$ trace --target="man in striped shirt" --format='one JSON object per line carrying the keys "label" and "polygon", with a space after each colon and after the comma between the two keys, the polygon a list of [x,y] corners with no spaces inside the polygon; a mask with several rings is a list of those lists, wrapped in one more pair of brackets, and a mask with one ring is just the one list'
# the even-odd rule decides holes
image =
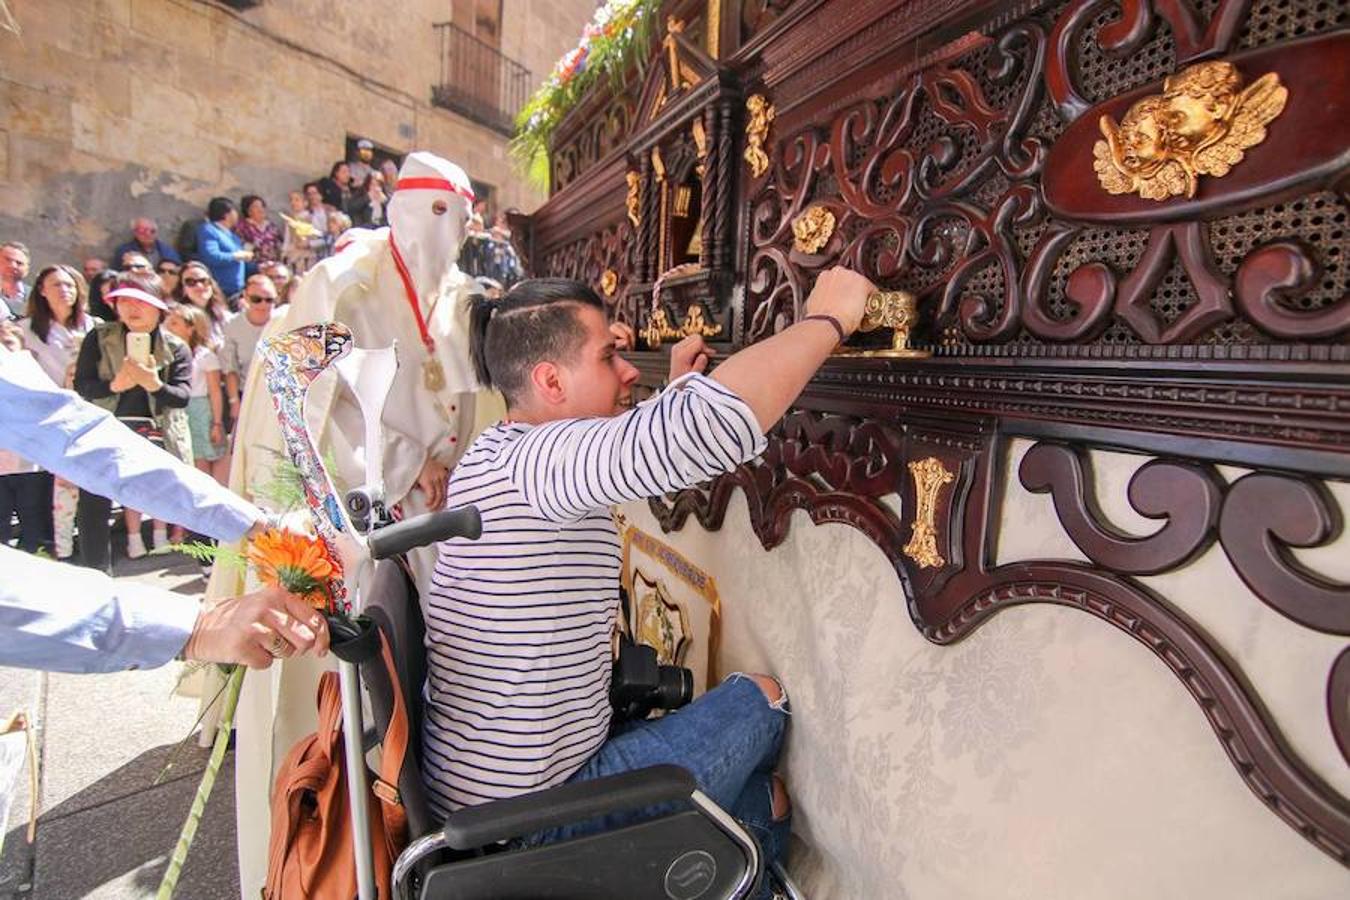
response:
{"label": "man in striped shirt", "polygon": [[632,333],[606,324],[603,302],[586,284],[556,278],[521,282],[496,304],[484,300],[472,311],[471,351],[481,381],[503,392],[509,418],[483,432],[458,463],[447,489],[455,504],[477,505],[483,521],[482,539],[443,542],[425,606],[429,676],[423,737],[424,769],[432,806],[438,812],[668,761],[691,770],[704,792],[755,829],[771,859],[786,845],[787,796],[771,777],[785,723],[785,695],[772,677],[735,675],[677,713],[610,731],[611,637],[616,624],[621,555],[610,505],[694,486],[756,457],[765,447],[764,433],[781,417],[834,347],[858,327],[871,284],[860,275],[838,267],[820,275],[799,323],[726,359],[710,377],[702,375],[710,353],[696,336],[672,348],[670,385],[658,395],[625,411],[638,371],[617,354]]}

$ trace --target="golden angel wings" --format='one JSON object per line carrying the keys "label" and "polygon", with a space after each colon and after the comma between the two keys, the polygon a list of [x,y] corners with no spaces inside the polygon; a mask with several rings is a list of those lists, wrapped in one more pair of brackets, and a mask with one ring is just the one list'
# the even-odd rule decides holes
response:
{"label": "golden angel wings", "polygon": [[1094,168],[1101,186],[1111,194],[1136,193],[1144,199],[1161,200],[1183,194],[1189,198],[1195,195],[1199,175],[1222,177],[1244,158],[1244,151],[1266,140],[1266,126],[1283,111],[1289,95],[1276,73],[1267,73],[1243,89],[1241,75],[1231,63],[1216,61],[1191,66],[1165,79],[1162,94],[1145,97],[1132,105],[1118,125],[1110,116],[1102,116],[1099,124],[1105,139],[1094,144]]}

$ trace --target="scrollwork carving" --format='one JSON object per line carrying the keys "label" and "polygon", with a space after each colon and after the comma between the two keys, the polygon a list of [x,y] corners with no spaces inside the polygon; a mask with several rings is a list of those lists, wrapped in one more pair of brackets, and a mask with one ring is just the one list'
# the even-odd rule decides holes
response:
{"label": "scrollwork carving", "polygon": [[1091,485],[1091,468],[1086,453],[1064,445],[1037,443],[1024,454],[1019,471],[1022,486],[1035,493],[1050,492],[1062,527],[1082,552],[1096,564],[1123,573],[1147,575],[1168,571],[1197,556],[1212,542],[1219,517],[1223,484],[1211,467],[1166,460],[1149,461],[1132,476],[1127,490],[1132,508],[1148,518],[1167,520],[1160,530],[1145,538],[1129,537],[1106,521],[1097,505]]}
{"label": "scrollwork carving", "polygon": [[1328,716],[1334,738],[1345,760],[1350,764],[1350,645],[1334,661],[1329,674],[1327,689]]}
{"label": "scrollwork carving", "polygon": [[1332,583],[1311,572],[1289,554],[1287,547],[1314,547],[1334,539],[1341,532],[1342,520],[1338,507],[1325,490],[1313,482],[1289,476],[1251,472],[1230,485],[1219,523],[1220,541],[1234,567],[1246,585],[1268,606],[1306,627],[1338,635],[1350,635],[1350,585]]}
{"label": "scrollwork carving", "polygon": [[588,236],[548,250],[543,255],[543,271],[552,276],[584,281],[599,291],[609,308],[608,313],[612,319],[636,327],[636,305],[627,295],[628,285],[635,281],[638,262],[638,248],[632,225],[626,217],[618,222]]}

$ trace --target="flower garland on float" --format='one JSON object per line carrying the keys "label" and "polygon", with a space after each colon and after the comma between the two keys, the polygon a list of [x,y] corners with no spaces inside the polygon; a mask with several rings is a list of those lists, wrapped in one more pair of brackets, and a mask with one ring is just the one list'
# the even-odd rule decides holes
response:
{"label": "flower garland on float", "polygon": [[608,78],[616,90],[620,88],[629,69],[633,67],[642,68],[661,0],[610,0],[598,8],[591,21],[585,26],[579,44],[561,57],[546,80],[519,112],[516,121],[517,133],[511,144],[512,153],[536,185],[548,187],[548,151],[552,134],[562,120],[602,78]]}

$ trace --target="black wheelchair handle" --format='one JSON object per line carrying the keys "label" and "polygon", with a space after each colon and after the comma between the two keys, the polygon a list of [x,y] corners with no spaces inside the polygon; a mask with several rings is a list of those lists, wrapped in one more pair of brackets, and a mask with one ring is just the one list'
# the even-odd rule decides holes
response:
{"label": "black wheelchair handle", "polygon": [[368,546],[372,557],[376,560],[382,560],[416,548],[454,537],[464,537],[474,541],[481,536],[482,524],[478,509],[473,506],[464,506],[421,515],[374,531],[368,536]]}
{"label": "black wheelchair handle", "polygon": [[594,780],[562,785],[518,797],[463,808],[449,815],[443,828],[446,843],[453,849],[470,850],[496,842],[616,812],[635,810],[663,803],[688,799],[697,788],[694,778],[687,770],[675,765],[659,765]]}

